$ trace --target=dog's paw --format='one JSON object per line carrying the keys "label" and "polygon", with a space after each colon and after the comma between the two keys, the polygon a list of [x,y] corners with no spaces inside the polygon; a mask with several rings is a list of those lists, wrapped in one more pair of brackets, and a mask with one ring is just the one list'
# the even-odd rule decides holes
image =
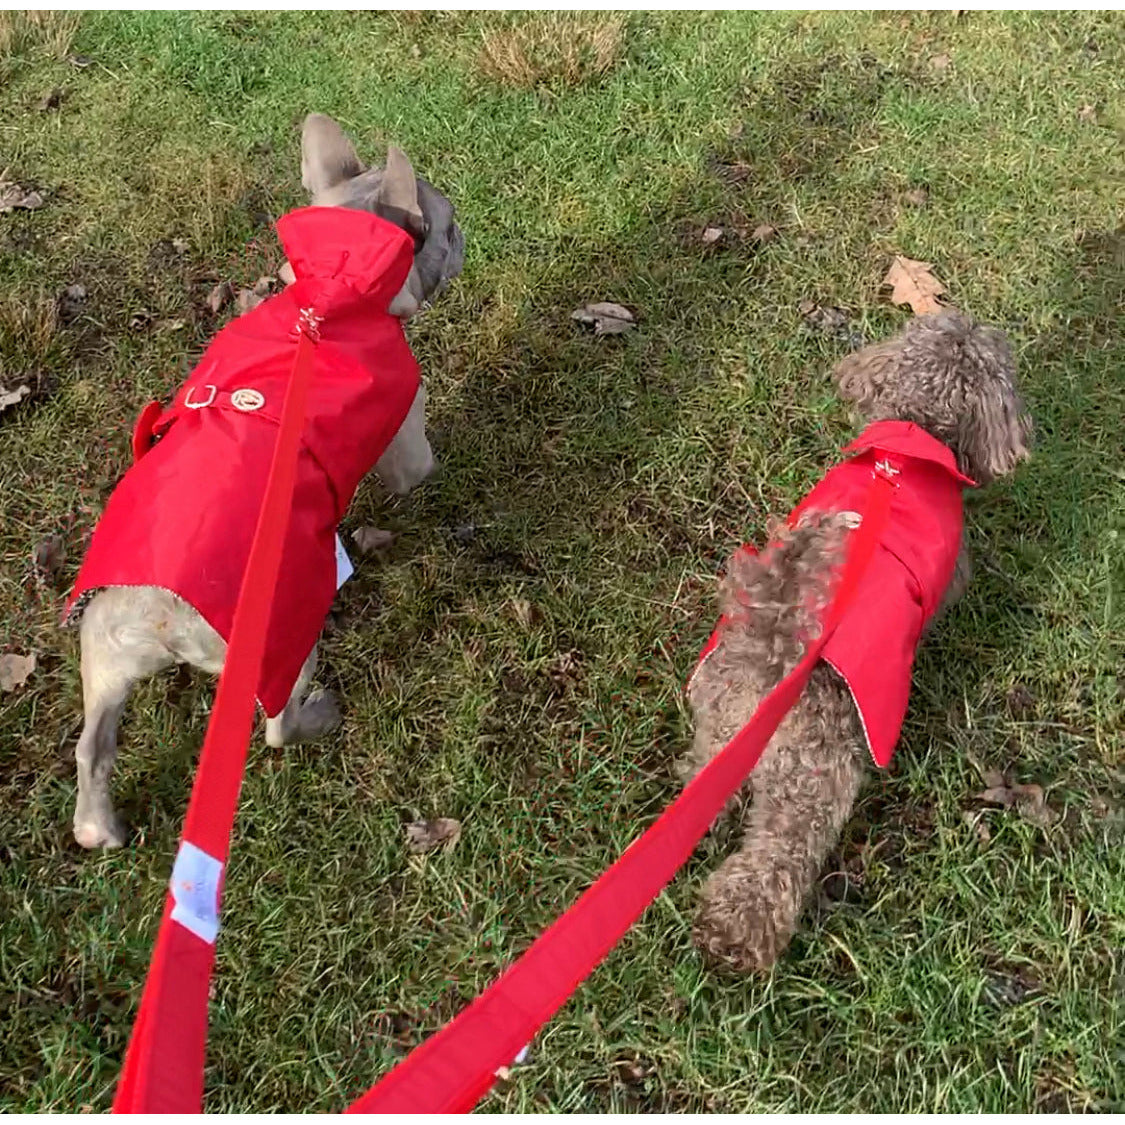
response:
{"label": "dog's paw", "polygon": [[768,972],[787,947],[793,932],[792,917],[782,904],[767,898],[760,884],[745,877],[733,877],[721,867],[705,887],[693,930],[693,940],[707,961],[714,966],[740,973]]}
{"label": "dog's paw", "polygon": [[124,825],[115,815],[101,821],[93,820],[74,821],[73,831],[76,842],[85,849],[108,848],[122,847],[126,839],[126,830]]}
{"label": "dog's paw", "polygon": [[336,695],[329,690],[315,689],[309,695],[301,706],[298,718],[298,739],[305,741],[312,741],[323,737],[338,728],[342,720],[342,714]]}

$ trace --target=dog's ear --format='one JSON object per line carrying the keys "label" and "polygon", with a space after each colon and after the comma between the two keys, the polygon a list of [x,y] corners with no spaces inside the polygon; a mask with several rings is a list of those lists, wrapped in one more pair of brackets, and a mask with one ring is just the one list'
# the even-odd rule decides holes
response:
{"label": "dog's ear", "polygon": [[877,404],[892,392],[901,350],[899,341],[893,340],[867,346],[841,360],[834,369],[834,377],[842,397],[853,403],[860,414],[867,420],[877,411]]}
{"label": "dog's ear", "polygon": [[1013,472],[1020,463],[1030,457],[1032,422],[1022,406],[1009,368],[1002,364],[971,394],[955,446],[964,471],[979,483],[984,484]]}
{"label": "dog's ear", "polygon": [[379,211],[394,221],[403,218],[406,229],[419,236],[423,234],[423,215],[419,204],[417,182],[410,161],[402,150],[391,145],[388,149],[386,166],[381,179],[378,195]]}
{"label": "dog's ear", "polygon": [[351,142],[333,119],[325,115],[314,113],[306,117],[303,129],[301,167],[303,185],[313,198],[362,173],[363,167]]}

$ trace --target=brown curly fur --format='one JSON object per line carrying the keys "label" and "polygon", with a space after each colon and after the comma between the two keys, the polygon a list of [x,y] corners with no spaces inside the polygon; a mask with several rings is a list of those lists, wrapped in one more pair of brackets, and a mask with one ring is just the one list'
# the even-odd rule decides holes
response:
{"label": "brown curly fur", "polygon": [[[819,665],[798,704],[784,720],[731,811],[742,818],[742,844],[706,882],[694,931],[695,942],[712,962],[740,971],[768,970],[785,949],[796,928],[809,891],[851,813],[869,758],[860,721],[846,686],[828,665]],[[842,394],[854,403],[863,422],[897,418],[918,424],[951,448],[962,471],[983,484],[1011,471],[1029,455],[1030,423],[1022,408],[1014,380],[1014,363],[1004,335],[953,310],[914,320],[899,337],[866,348],[842,360],[835,373]],[[721,607],[728,620],[717,648],[696,674],[688,691],[695,718],[695,740],[679,769],[685,782],[709,761],[751,717],[759,701],[799,660],[808,641],[815,637],[846,550],[848,519],[840,513],[810,513],[797,529],[777,528],[763,554],[736,553],[720,588]],[[968,580],[968,558],[964,545],[942,607],[959,597]]]}

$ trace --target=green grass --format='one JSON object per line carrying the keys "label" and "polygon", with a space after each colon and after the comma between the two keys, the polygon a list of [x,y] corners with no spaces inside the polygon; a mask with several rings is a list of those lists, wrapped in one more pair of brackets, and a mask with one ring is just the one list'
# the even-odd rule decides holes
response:
{"label": "green grass", "polygon": [[[217,326],[201,305],[215,279],[248,284],[279,261],[265,217],[299,203],[298,122],[311,109],[338,115],[372,160],[393,139],[456,201],[467,237],[466,274],[411,333],[429,385],[443,474],[400,506],[362,490],[346,526],[375,523],[401,532],[386,562],[361,560],[323,652],[321,678],[346,700],[345,727],[325,745],[277,754],[255,741],[235,838],[211,1022],[206,1105],[213,1110],[336,1110],[477,993],[643,829],[674,794],[670,765],[690,737],[680,687],[712,625],[714,576],[726,554],[792,505],[849,435],[826,374],[849,342],[803,328],[801,300],[847,308],[851,330],[876,339],[905,322],[878,285],[894,252],[932,262],[957,304],[1010,332],[1039,437],[1034,461],[969,506],[976,583],[922,654],[903,743],[891,774],[873,779],[832,865],[852,874],[853,893],[816,908],[768,981],[708,975],[688,940],[694,892],[728,842],[715,836],[533,1046],[531,1060],[484,1104],[492,1110],[966,1111],[1125,1110],[1125,781],[1122,593],[1125,237],[1121,217],[1125,20],[1116,14],[629,14],[610,68],[550,58],[561,32],[544,17],[424,13],[85,15],[77,29],[0,25],[2,137],[8,176],[44,187],[44,209],[0,216],[0,378],[31,378],[36,396],[0,418],[0,647],[40,655],[26,688],[0,696],[0,1108],[26,1111],[108,1107],[139,995],[213,686],[187,673],[141,687],[124,721],[116,793],[135,835],[119,853],[83,855],[69,836],[80,698],[75,638],[56,629],[59,606],[101,505],[127,463],[130,422],[145,399],[171,391]],[[1004,811],[985,812],[988,840],[964,816],[981,784],[977,764],[1043,785],[1063,819],[1045,832]],[[604,298],[635,306],[641,327],[629,338],[593,339],[567,319],[575,306]],[[465,832],[450,853],[408,858],[403,824],[422,815],[459,817]],[[533,59],[531,84],[506,85],[481,45],[518,32]],[[69,556],[55,586],[34,580],[29,556],[50,533],[63,533]],[[765,221],[779,228],[774,242],[701,244],[701,225],[751,229]],[[81,317],[57,323],[53,298],[74,281],[90,291]],[[34,108],[54,85],[68,92],[58,113]]]}

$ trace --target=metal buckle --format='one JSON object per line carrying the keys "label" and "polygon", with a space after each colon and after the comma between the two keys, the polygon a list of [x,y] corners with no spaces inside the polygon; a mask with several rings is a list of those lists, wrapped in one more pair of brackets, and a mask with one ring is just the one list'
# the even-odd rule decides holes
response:
{"label": "metal buckle", "polygon": [[188,388],[183,401],[183,405],[187,408],[195,410],[204,408],[212,404],[217,394],[217,389],[216,385],[206,383],[205,388],[209,393],[208,397],[202,401],[193,401],[195,387]]}

